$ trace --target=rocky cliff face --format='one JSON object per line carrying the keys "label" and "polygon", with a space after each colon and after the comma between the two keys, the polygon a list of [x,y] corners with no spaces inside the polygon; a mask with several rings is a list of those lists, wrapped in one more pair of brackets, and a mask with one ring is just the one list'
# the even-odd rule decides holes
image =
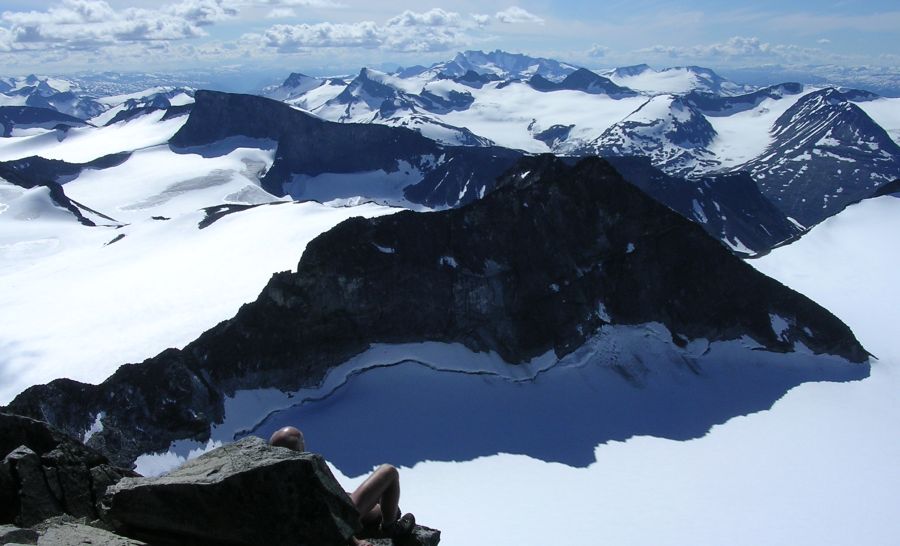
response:
{"label": "rocky cliff face", "polygon": [[22,416],[0,413],[0,452],[4,457],[0,466],[0,524],[15,524],[22,527],[32,526],[50,517],[66,515],[93,520],[99,517],[97,502],[108,486],[133,472],[110,465],[106,457],[45,423]]}
{"label": "rocky cliff face", "polygon": [[[467,207],[426,214],[405,212],[375,219],[352,218],[310,242],[295,272],[276,273],[255,302],[243,306],[236,316],[209,330],[182,351],[169,350],[140,364],[125,365],[98,387],[64,380],[28,389],[9,405],[13,411],[46,419],[78,435],[102,412],[104,428],[90,442],[120,464],[129,464],[141,453],[165,450],[175,438],[208,438],[210,423],[223,419],[223,398],[237,389],[267,387],[293,390],[318,384],[330,369],[373,344],[427,341],[460,342],[474,350],[494,350],[507,361],[515,364],[552,350],[561,357],[575,350],[607,324],[662,323],[681,347],[692,339],[729,340],[747,336],[769,351],[790,352],[798,342],[814,352],[835,354],[854,362],[864,362],[868,355],[845,325],[819,305],[748,267],[697,226],[627,183],[609,163],[594,157],[570,167],[551,156],[526,159],[500,182],[495,191]],[[785,325],[774,332],[773,316]]]}

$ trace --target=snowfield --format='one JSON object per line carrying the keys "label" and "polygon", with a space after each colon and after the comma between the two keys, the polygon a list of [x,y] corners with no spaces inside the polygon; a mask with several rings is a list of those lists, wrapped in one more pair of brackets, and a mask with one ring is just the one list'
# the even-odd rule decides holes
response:
{"label": "snowfield", "polygon": [[773,141],[770,131],[779,117],[805,95],[809,91],[794,95],[786,95],[778,99],[767,98],[754,108],[725,116],[705,116],[717,134],[708,148],[722,164],[717,168],[725,169],[740,165],[762,155]]}
{"label": "snowfield", "polygon": [[76,128],[65,131],[51,130],[38,135],[0,139],[0,161],[7,161],[36,155],[49,159],[57,159],[73,163],[85,163],[109,154],[137,150],[166,143],[186,122],[189,117],[185,115],[162,121],[166,111],[160,110],[108,126],[96,128],[92,127]]}
{"label": "snowfield", "polygon": [[21,193],[3,184],[0,189],[9,201],[42,199],[40,206],[29,203],[30,210],[39,209],[40,216],[12,215],[26,206],[14,201],[0,215],[0,306],[4,311],[0,316],[0,404],[6,403],[28,386],[61,377],[96,383],[102,381],[124,362],[140,362],[170,347],[182,347],[219,322],[234,315],[242,304],[254,300],[273,272],[294,269],[305,246],[314,237],[349,217],[383,215],[399,210],[371,204],[336,208],[314,203],[276,202],[227,215],[202,230],[197,227],[206,214],[195,210],[167,220],[154,220],[148,215],[123,228],[89,228],[77,223],[72,215],[52,205],[43,187]]}
{"label": "snowfield", "polygon": [[525,83],[513,83],[498,89],[496,82],[479,89],[467,89],[475,98],[475,102],[466,110],[454,111],[437,117],[445,123],[466,128],[505,147],[540,153],[550,151],[545,143],[535,139],[534,135],[555,125],[574,125],[569,137],[571,141],[593,139],[640,107],[646,101],[646,97],[633,97],[614,99],[606,95],[592,95],[577,91],[564,90],[549,92],[536,91]]}
{"label": "snowfield", "polygon": [[888,132],[890,136],[896,143],[900,144],[900,98],[880,98],[875,100],[855,103],[858,106],[877,123]]}

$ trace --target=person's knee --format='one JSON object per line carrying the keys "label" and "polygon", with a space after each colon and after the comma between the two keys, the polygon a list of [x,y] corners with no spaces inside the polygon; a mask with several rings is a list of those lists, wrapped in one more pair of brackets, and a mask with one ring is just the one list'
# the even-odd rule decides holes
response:
{"label": "person's knee", "polygon": [[382,475],[391,480],[399,480],[399,472],[397,468],[392,465],[388,464],[382,464],[377,470],[376,472]]}

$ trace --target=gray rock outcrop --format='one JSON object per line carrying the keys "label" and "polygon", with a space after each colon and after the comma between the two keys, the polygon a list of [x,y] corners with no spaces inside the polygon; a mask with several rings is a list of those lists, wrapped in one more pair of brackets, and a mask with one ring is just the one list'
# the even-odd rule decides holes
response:
{"label": "gray rock outcrop", "polygon": [[133,472],[112,466],[103,455],[58,431],[46,423],[18,415],[0,413],[0,456],[4,457],[0,465],[0,524],[14,523],[22,527],[28,527],[55,516],[65,515],[93,520],[99,517],[96,501],[106,488],[126,475],[135,475]]}
{"label": "gray rock outcrop", "polygon": [[106,518],[120,534],[148,541],[154,544],[180,544],[289,545],[343,546],[359,528],[357,511],[330,471],[320,455],[269,446],[259,438],[247,437],[237,442],[209,452],[166,475],[155,478],[125,478],[110,488],[103,502],[107,510]]}

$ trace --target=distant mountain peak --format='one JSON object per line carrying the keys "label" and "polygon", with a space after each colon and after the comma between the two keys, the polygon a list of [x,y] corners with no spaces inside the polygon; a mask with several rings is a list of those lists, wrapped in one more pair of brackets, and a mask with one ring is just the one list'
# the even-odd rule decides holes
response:
{"label": "distant mountain peak", "polygon": [[507,79],[528,79],[538,74],[552,81],[560,81],[579,68],[573,65],[548,58],[534,57],[519,53],[512,53],[497,49],[487,53],[477,50],[469,50],[457,53],[451,61],[435,64],[431,69],[437,69],[452,76],[461,76],[470,70],[480,74],[492,74]]}
{"label": "distant mountain peak", "polygon": [[617,77],[626,77],[639,75],[649,71],[654,71],[648,64],[638,64],[623,67],[619,67],[610,72],[609,75]]}

